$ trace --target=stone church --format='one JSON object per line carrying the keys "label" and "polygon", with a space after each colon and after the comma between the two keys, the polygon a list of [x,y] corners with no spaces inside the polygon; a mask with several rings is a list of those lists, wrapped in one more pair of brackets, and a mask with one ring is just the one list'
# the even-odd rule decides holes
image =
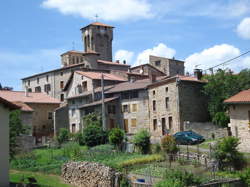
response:
{"label": "stone church", "polygon": [[[203,107],[192,107],[192,110],[185,110],[189,107],[194,106],[206,106],[206,100],[201,92],[202,86],[206,83],[197,78],[184,76],[184,61],[154,56],[150,56],[148,62],[142,62],[145,64],[134,67],[130,67],[125,61],[121,62],[117,60],[113,61],[112,56],[113,26],[108,25],[98,22],[94,22],[80,29],[82,34],[82,38],[84,51],[77,51],[73,50],[65,52],[61,56],[61,68],[60,68],[30,76],[22,79],[23,89],[32,92],[43,92],[61,101],[61,106],[55,110],[54,121],[54,130],[57,132],[59,128],[65,127],[74,133],[84,128],[83,117],[89,113],[94,112],[101,113],[101,78],[103,75],[105,89],[106,127],[109,129],[115,127],[119,127],[125,130],[128,135],[136,133],[138,130],[143,128],[148,129],[156,141],[172,128],[172,133],[183,130],[183,125],[184,121],[207,121],[207,110]],[[156,103],[164,107],[160,110],[156,110]],[[200,116],[203,116],[202,120]]]}

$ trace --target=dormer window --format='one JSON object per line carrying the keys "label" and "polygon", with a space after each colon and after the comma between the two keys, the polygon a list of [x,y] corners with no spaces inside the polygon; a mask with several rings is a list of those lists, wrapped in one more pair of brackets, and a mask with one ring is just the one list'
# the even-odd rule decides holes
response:
{"label": "dormer window", "polygon": [[161,61],[159,60],[160,61],[155,61],[155,65],[158,66],[162,65],[161,64]]}

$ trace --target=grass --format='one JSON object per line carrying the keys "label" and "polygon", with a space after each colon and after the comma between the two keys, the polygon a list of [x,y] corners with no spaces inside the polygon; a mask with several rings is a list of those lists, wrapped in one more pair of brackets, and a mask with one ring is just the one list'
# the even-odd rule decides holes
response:
{"label": "grass", "polygon": [[[47,175],[39,173],[30,172],[26,171],[22,171],[10,170],[10,181],[15,183],[19,183],[24,178],[30,177],[34,177],[37,181],[37,185],[38,184],[41,186],[52,187],[58,187],[56,186],[65,187],[74,187],[71,185],[63,183],[62,179],[58,176],[54,175]],[[28,181],[24,182],[27,183],[27,182]]]}

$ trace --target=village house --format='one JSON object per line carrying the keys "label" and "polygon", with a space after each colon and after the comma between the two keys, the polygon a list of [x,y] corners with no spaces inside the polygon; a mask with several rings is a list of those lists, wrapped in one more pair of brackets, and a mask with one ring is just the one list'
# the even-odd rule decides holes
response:
{"label": "village house", "polygon": [[36,143],[41,143],[42,139],[42,137],[49,137],[53,136],[53,130],[54,126],[53,113],[55,109],[59,107],[60,103],[60,101],[47,95],[43,93],[31,93],[20,91],[0,91],[0,97],[21,107],[21,117],[22,123],[30,128],[30,134],[34,136],[36,139]]}
{"label": "village house", "polygon": [[0,187],[4,187],[9,186],[9,121],[10,111],[13,110],[19,109],[20,107],[13,103],[8,101],[1,97],[0,98],[0,145],[1,149],[0,164],[1,165],[0,170]]}
{"label": "village house", "polygon": [[229,126],[231,129],[232,135],[240,139],[240,141],[239,150],[243,152],[250,152],[250,89],[239,92],[238,94],[237,94],[225,100],[224,103],[228,105],[229,106],[228,111],[230,119],[230,122]]}

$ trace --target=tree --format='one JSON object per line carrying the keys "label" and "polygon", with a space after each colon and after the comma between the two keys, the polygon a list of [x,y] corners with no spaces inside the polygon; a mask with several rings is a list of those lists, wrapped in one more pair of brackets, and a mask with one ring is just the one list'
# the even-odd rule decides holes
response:
{"label": "tree", "polygon": [[16,151],[17,145],[17,137],[24,133],[25,131],[25,130],[22,124],[20,117],[20,110],[15,110],[10,113],[9,124],[10,131],[9,129],[10,137],[10,158],[12,159],[14,156],[17,150]]}
{"label": "tree", "polygon": [[221,170],[225,170],[229,168],[233,168],[234,170],[238,170],[242,169],[245,164],[245,160],[242,153],[240,153],[237,149],[237,148],[239,144],[240,143],[238,138],[234,137],[227,137],[220,141],[216,144],[216,145],[214,149],[214,158],[217,160],[218,164],[218,168]]}
{"label": "tree", "polygon": [[208,110],[212,121],[221,126],[227,126],[228,121],[228,117],[226,113],[225,113],[227,109],[227,105],[223,104],[224,100],[232,96],[245,89],[246,89],[250,88],[250,69],[244,69],[246,70],[242,70],[239,74],[235,74],[231,71],[219,70],[213,75],[210,75],[203,77],[208,80],[208,82],[204,87],[204,91],[205,95],[207,95],[209,99],[208,106]]}
{"label": "tree", "polygon": [[86,145],[90,147],[97,146],[95,145],[105,144],[107,141],[107,132],[105,131],[103,131],[102,127],[95,125],[90,125],[83,129],[83,140]]}
{"label": "tree", "polygon": [[114,145],[119,149],[123,141],[125,135],[124,131],[119,128],[113,128],[109,133],[109,142]]}
{"label": "tree", "polygon": [[83,122],[84,120],[85,127],[92,125],[96,126],[100,126],[101,128],[102,122],[100,115],[99,115],[95,113],[91,113],[83,117]]}
{"label": "tree", "polygon": [[141,152],[141,153],[146,154],[149,152],[150,148],[150,133],[146,130],[144,129],[140,131],[134,135],[133,139],[133,143],[134,143],[136,147],[138,147]]}
{"label": "tree", "polygon": [[65,128],[60,128],[59,131],[59,133],[57,137],[57,140],[60,145],[68,141],[70,136],[70,135],[69,131]]}

